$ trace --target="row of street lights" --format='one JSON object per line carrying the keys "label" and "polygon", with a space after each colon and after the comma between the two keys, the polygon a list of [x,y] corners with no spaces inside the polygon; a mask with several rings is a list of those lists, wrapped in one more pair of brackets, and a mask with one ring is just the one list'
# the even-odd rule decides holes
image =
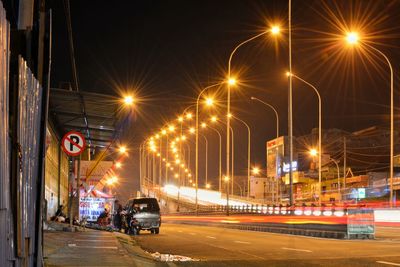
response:
{"label": "row of street lights", "polygon": [[[242,42],[233,49],[229,57],[228,64],[228,75],[226,80],[222,82],[208,86],[201,90],[197,97],[195,119],[195,129],[191,128],[191,132],[195,134],[195,179],[194,183],[196,190],[196,210],[198,210],[198,201],[197,196],[199,180],[199,103],[203,93],[212,88],[226,85],[227,91],[226,134],[226,165],[224,179],[228,184],[231,179],[233,180],[233,168],[230,172],[231,162],[231,143],[231,122],[231,118],[235,118],[244,124],[248,130],[248,168],[247,172],[248,180],[248,189],[247,196],[249,196],[250,170],[251,159],[250,158],[250,146],[251,134],[250,127],[243,120],[231,115],[231,89],[237,83],[231,72],[231,68],[233,57],[239,48],[248,43],[268,33],[276,37],[281,32],[278,26],[273,27]],[[289,21],[289,71],[287,75],[289,79],[289,112],[288,127],[290,159],[289,161],[290,199],[291,204],[293,204],[292,175],[293,148],[292,117],[292,79],[295,78],[313,89],[318,98],[318,148],[317,152],[318,156],[318,194],[319,204],[321,204],[321,180],[322,158],[322,100],[319,92],[315,86],[292,72],[291,67],[291,28]],[[391,92],[390,125],[390,205],[393,205],[393,171],[394,141],[393,108],[393,70],[389,59],[384,53],[367,43],[361,41],[358,34],[354,32],[349,32],[344,38],[348,44],[353,45],[360,43],[384,57],[387,62],[390,69],[391,78],[390,83]],[[272,105],[252,96],[251,99],[260,102],[273,110],[276,117],[276,136],[279,137],[279,116],[277,111]],[[221,190],[222,173],[220,161],[219,168],[219,190]],[[212,98],[206,98],[205,103],[209,105],[213,104]],[[229,205],[229,185],[227,185],[227,205]],[[168,180],[168,170],[166,167],[166,180]],[[220,152],[219,157],[221,162],[221,142],[220,143]],[[166,160],[168,163],[168,152],[166,152]],[[183,118],[181,121],[181,136],[182,134],[182,126]],[[221,141],[221,134],[217,131],[219,135]],[[232,182],[232,190],[233,188],[233,181]]]}

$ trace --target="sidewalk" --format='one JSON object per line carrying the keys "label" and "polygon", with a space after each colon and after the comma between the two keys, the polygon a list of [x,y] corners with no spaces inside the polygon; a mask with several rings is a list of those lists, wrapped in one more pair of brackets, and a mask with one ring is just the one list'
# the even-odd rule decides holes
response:
{"label": "sidewalk", "polygon": [[85,229],[85,231],[79,232],[44,231],[44,266],[109,266],[141,266],[145,267],[162,266],[167,266],[160,262],[153,261],[147,254],[136,245],[135,241],[125,234]]}

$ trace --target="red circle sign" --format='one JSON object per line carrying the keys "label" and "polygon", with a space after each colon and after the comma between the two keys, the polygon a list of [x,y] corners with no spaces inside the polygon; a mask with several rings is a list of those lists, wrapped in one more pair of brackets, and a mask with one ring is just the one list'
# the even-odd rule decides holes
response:
{"label": "red circle sign", "polygon": [[63,150],[67,155],[72,156],[77,156],[81,154],[84,150],[86,146],[86,142],[84,136],[79,132],[73,131],[71,131],[64,135],[62,139],[61,144]]}

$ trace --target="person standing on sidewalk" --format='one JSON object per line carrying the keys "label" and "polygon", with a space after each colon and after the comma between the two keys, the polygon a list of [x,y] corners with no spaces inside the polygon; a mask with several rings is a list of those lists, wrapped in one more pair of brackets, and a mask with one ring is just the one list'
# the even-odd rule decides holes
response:
{"label": "person standing on sidewalk", "polygon": [[120,232],[121,230],[122,224],[121,217],[121,213],[123,209],[121,204],[120,204],[119,200],[115,200],[114,205],[115,212],[114,217],[114,227],[118,228],[119,230]]}

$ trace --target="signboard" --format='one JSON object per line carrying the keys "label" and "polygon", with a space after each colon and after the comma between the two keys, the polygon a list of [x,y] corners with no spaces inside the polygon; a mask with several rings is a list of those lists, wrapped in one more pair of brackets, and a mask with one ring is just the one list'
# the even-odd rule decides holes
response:
{"label": "signboard", "polygon": [[284,137],[282,136],[280,137],[267,142],[266,146],[267,152],[267,177],[274,178],[279,178],[281,175],[281,166],[283,161],[284,153]]}
{"label": "signboard", "polygon": [[71,131],[64,135],[62,139],[61,144],[63,150],[67,155],[72,156],[77,156],[81,154],[84,150],[86,145],[86,142],[84,136],[80,133],[75,131]]}
{"label": "signboard", "polygon": [[[282,167],[283,173],[288,173],[290,169],[290,164],[288,163],[283,163],[283,169]],[[292,172],[297,171],[298,166],[298,162],[296,161],[292,161],[292,171],[294,171]]]}
{"label": "signboard", "polygon": [[358,198],[361,199],[365,198],[366,196],[366,189],[364,188],[359,188],[357,189],[358,193]]}
{"label": "signboard", "polygon": [[373,235],[376,233],[375,232],[374,209],[350,209],[348,210],[347,221],[347,231],[350,238],[352,236],[350,235],[360,234]]}
{"label": "signboard", "polygon": [[106,207],[109,211],[110,210],[104,198],[89,198],[82,197],[80,198],[79,211],[79,220],[81,220],[84,218],[86,218],[88,222],[93,221],[97,221],[98,216],[103,212]]}

